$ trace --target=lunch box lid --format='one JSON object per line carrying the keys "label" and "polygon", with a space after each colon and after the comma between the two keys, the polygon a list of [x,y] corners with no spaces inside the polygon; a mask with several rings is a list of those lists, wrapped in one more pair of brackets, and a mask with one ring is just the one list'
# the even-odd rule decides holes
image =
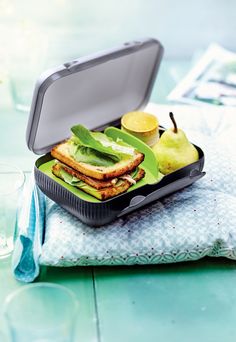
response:
{"label": "lunch box lid", "polygon": [[160,42],[155,39],[149,38],[125,43],[120,47],[95,54],[72,61],[59,66],[42,74],[36,84],[32,101],[26,136],[28,148],[37,154],[44,154],[50,151],[54,145],[68,138],[71,134],[70,128],[76,124],[81,124],[90,129],[101,127],[116,121],[126,112],[142,109],[148,102],[163,53],[163,48]]}

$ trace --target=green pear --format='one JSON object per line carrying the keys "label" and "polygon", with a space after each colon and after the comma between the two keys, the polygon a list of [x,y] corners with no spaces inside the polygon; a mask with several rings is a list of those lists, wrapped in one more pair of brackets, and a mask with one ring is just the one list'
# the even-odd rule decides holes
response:
{"label": "green pear", "polygon": [[157,160],[159,164],[159,171],[165,175],[192,163],[199,159],[198,150],[191,144],[183,131],[177,127],[176,121],[175,121],[173,113],[169,113],[170,117],[173,123],[174,127],[166,130],[161,136],[158,142],[154,145],[153,150]]}

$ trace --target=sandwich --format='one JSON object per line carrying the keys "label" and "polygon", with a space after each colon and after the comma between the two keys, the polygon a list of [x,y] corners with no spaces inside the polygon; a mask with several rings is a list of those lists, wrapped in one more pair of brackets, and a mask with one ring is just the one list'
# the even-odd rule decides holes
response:
{"label": "sandwich", "polygon": [[51,150],[51,154],[55,159],[55,163],[52,168],[53,174],[69,184],[76,187],[100,200],[105,200],[113,197],[125,192],[145,176],[145,171],[139,166],[144,159],[144,155],[133,147],[120,139],[114,140],[101,132],[92,132],[80,124],[71,128],[72,134],[71,138],[57,145]]}

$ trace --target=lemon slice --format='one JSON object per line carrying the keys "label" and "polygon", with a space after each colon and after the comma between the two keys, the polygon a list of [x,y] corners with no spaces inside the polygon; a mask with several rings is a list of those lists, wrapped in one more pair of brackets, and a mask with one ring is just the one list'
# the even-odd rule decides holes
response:
{"label": "lemon slice", "polygon": [[152,147],[158,141],[159,135],[158,125],[159,125],[157,118],[153,115],[145,112],[137,111],[133,111],[135,112],[131,112],[124,114],[121,120],[122,129],[127,132],[135,136],[144,142],[148,145]]}

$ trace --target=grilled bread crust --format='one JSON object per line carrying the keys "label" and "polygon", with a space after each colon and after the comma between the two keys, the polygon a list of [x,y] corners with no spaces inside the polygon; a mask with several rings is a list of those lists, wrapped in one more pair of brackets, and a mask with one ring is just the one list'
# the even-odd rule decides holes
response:
{"label": "grilled bread crust", "polygon": [[[84,191],[89,194],[90,194],[100,200],[105,200],[111,198],[127,191],[132,185],[128,180],[124,179],[123,178],[121,182],[119,185],[115,185],[100,189],[99,189],[95,192],[97,193],[91,192],[87,189],[82,188],[80,189]],[[57,163],[52,167],[52,171],[54,175],[64,180],[63,177],[60,172],[63,167],[64,166],[59,163]],[[139,168],[137,175],[134,178],[135,181],[139,181],[141,179],[145,176],[145,172],[143,169]],[[78,186],[74,185],[79,188],[80,188],[78,184]]]}
{"label": "grilled bread crust", "polygon": [[117,177],[124,174],[128,173],[135,169],[144,159],[144,155],[140,152],[136,152],[135,155],[128,160],[119,162],[110,167],[95,166],[85,163],[81,162],[77,162],[69,153],[68,147],[68,143],[66,141],[54,147],[51,151],[51,155],[55,158],[67,165],[87,176],[100,180],[105,180]]}

